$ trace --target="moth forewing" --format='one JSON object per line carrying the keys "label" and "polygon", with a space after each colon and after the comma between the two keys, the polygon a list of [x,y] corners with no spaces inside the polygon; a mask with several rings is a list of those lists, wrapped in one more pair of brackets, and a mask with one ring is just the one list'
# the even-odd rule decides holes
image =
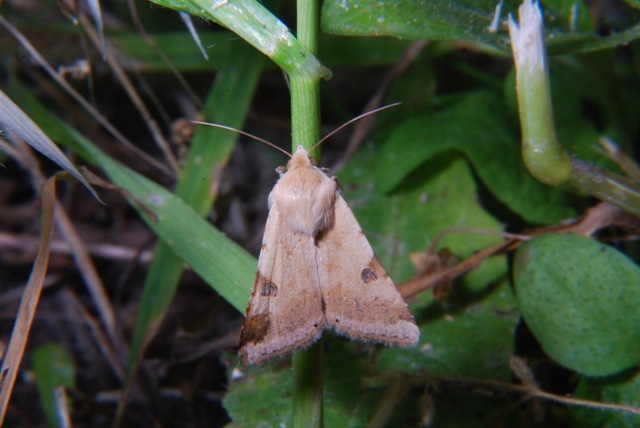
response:
{"label": "moth forewing", "polygon": [[260,365],[273,359],[285,357],[300,349],[304,349],[318,340],[326,325],[322,304],[322,296],[314,266],[313,244],[308,236],[298,233],[291,233],[286,226],[279,212],[277,205],[273,205],[269,213],[259,260],[258,271],[246,313],[241,335],[239,352],[244,363],[248,365]]}
{"label": "moth forewing", "polygon": [[319,277],[325,305],[325,313],[328,325],[338,333],[360,341],[382,343],[387,345],[405,347],[418,345],[420,332],[408,307],[391,279],[377,258],[353,214],[344,199],[339,194],[335,206],[335,224],[317,243],[317,254]]}
{"label": "moth forewing", "polygon": [[299,147],[269,197],[269,214],[259,261],[258,270],[242,331],[239,351],[245,364],[261,364],[272,359],[283,357],[309,346],[317,340],[326,326],[353,339],[396,346],[415,346],[419,339],[419,331],[414,319],[397,289],[376,257],[353,214],[339,192],[338,183],[312,164],[307,151]]}

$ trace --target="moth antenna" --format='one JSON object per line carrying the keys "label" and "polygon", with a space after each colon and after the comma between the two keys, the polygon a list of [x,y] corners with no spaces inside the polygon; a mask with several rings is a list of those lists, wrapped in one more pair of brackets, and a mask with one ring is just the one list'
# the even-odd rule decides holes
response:
{"label": "moth antenna", "polygon": [[226,130],[232,131],[248,137],[268,145],[280,151],[290,158],[293,156],[286,151],[272,143],[263,139],[243,131],[235,128],[223,125],[218,124],[199,121],[192,120],[191,123],[209,126]]}
{"label": "moth antenna", "polygon": [[377,113],[381,111],[401,104],[401,101],[396,103],[390,104],[373,110],[362,114],[350,120],[339,127],[325,136],[308,151],[311,152],[317,147],[325,141],[344,128],[356,121],[370,115]]}

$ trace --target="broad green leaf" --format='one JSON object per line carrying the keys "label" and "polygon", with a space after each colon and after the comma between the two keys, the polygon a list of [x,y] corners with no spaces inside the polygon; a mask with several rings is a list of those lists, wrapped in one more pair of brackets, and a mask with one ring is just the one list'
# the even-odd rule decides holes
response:
{"label": "broad green leaf", "polygon": [[[362,384],[368,378],[380,373],[379,369],[369,370],[371,359],[365,349],[342,338],[325,334],[324,385],[324,419],[326,427],[365,427],[382,404],[387,387],[368,388]],[[225,397],[224,404],[232,419],[231,427],[268,427],[291,426],[291,368],[288,363],[280,362],[261,368],[252,367],[245,370],[243,378],[230,381],[229,391]],[[453,427],[484,428],[488,417],[497,416],[504,410],[493,399],[471,392],[466,393],[441,391],[436,387],[434,393],[436,419],[430,427],[435,428]],[[407,395],[396,406],[390,419],[385,426],[392,427],[414,426],[420,415],[419,400],[425,389],[425,384],[410,388]],[[238,366],[239,361],[235,356],[229,358],[228,364],[231,369]],[[476,357],[471,354],[468,359]]]}
{"label": "broad green leaf", "polygon": [[[477,190],[468,166],[460,156],[452,152],[442,154],[429,161],[415,173],[410,175],[389,195],[382,194],[378,184],[379,176],[389,168],[389,160],[376,148],[369,145],[358,152],[357,156],[339,176],[347,200],[380,260],[397,284],[413,276],[415,269],[407,257],[410,252],[425,251],[437,234],[449,228],[458,227],[471,227],[492,230],[501,230],[501,225],[484,211],[476,199]],[[453,233],[440,240],[439,248],[448,247],[459,257],[468,257],[476,251],[499,242],[499,237],[477,234]]]}
{"label": "broad green leaf", "polygon": [[[404,369],[409,371],[424,370],[430,373],[451,376],[463,376],[475,378],[500,378],[505,381],[509,380],[508,356],[513,349],[513,333],[518,317],[514,310],[518,306],[506,278],[493,282],[489,279],[484,282],[479,278],[480,273],[474,273],[455,289],[446,306],[434,301],[426,310],[416,312],[421,329],[421,348],[399,351],[384,348],[380,353],[378,367],[382,370],[393,370]],[[494,274],[494,281],[504,269],[504,258],[499,258],[483,264],[484,274],[488,277]]]}
{"label": "broad green leaf", "polygon": [[567,234],[550,234],[535,239],[525,244],[518,250],[514,266],[514,275],[517,297],[522,316],[548,355],[567,367],[589,376],[607,376],[621,371],[640,362],[640,287],[640,268],[621,253],[613,248],[588,238]]}
{"label": "broad green leaf", "polygon": [[[445,306],[422,295],[410,304],[422,332],[421,348],[411,349],[380,348],[374,364],[370,361],[371,356],[362,345],[331,334],[325,334],[325,426],[367,426],[386,393],[386,388],[366,388],[362,386],[363,378],[387,371],[401,370],[410,373],[425,370],[436,374],[509,379],[508,357],[513,349],[513,333],[518,317],[514,310],[516,302],[505,279],[506,267],[504,257],[489,260],[456,283],[455,291]],[[365,146],[339,176],[349,203],[380,260],[397,283],[414,275],[414,269],[407,257],[409,252],[424,251],[435,236],[444,229],[459,226],[499,230],[501,225],[484,212],[475,197],[476,189],[472,175],[466,162],[454,153],[441,154],[425,165],[426,175],[413,174],[391,195],[382,195],[376,185],[376,175],[386,161],[373,146]],[[244,378],[231,383],[225,402],[235,426],[273,426],[290,424],[290,371],[283,362],[262,368],[248,368]],[[442,244],[463,258],[482,248],[498,242],[499,238],[484,235],[452,234],[443,239]],[[405,426],[418,417],[418,399],[425,385],[410,391],[391,418],[387,426]],[[468,426],[480,426],[484,423],[477,412],[445,419]],[[486,410],[487,401],[469,395],[470,407],[494,413],[498,409]]]}
{"label": "broad green leaf", "polygon": [[76,380],[75,381],[76,371],[74,362],[64,348],[57,344],[51,342],[51,344],[40,346],[33,351],[32,358],[32,367],[36,376],[36,383],[42,406],[46,416],[49,426],[56,427],[61,426],[55,402],[54,391],[58,386],[64,386],[70,388],[75,388]]}
{"label": "broad green leaf", "polygon": [[[397,0],[328,0],[323,3],[322,16],[322,30],[334,34],[358,36],[391,36],[399,38],[414,39],[444,40],[453,39],[474,41],[493,46],[505,51],[509,50],[508,39],[505,32],[499,35],[488,32],[487,28],[491,22],[497,2],[490,0],[469,0],[465,1],[433,0],[429,1]],[[503,9],[503,16],[514,10],[516,2],[510,1]]]}
{"label": "broad green leaf", "polygon": [[[410,39],[447,40],[467,40],[489,46],[506,53],[510,52],[509,40],[504,27],[496,34],[488,31],[497,4],[496,0],[435,0],[427,1],[405,0],[328,0],[323,3],[322,16],[322,27],[324,31],[335,34],[357,36],[389,36]],[[544,2],[545,27],[550,29],[548,36],[548,50],[550,54],[563,54],[608,49],[628,43],[640,37],[640,24],[606,37],[601,36],[590,29],[588,12],[584,6],[578,8],[575,14],[566,2],[558,1]],[[519,1],[506,1],[502,10],[502,21],[520,5]],[[551,6],[550,10],[545,6],[548,2]]]}
{"label": "broad green leaf", "polygon": [[[633,369],[618,375],[605,378],[582,378],[573,396],[602,403],[624,405],[631,407],[640,408],[640,375],[638,369]],[[640,426],[640,416],[627,412],[579,407],[570,407],[570,413],[574,428],[586,426],[597,428],[602,427],[613,428],[632,428]]]}
{"label": "broad green leaf", "polygon": [[416,174],[427,169],[419,167],[427,160],[444,151],[457,150],[466,155],[480,178],[495,197],[527,221],[542,224],[551,224],[575,214],[562,190],[544,185],[533,178],[523,164],[520,153],[520,141],[505,117],[508,110],[505,104],[490,92],[481,91],[468,94],[458,103],[437,113],[424,113],[410,117],[396,128],[384,146],[381,155],[386,160],[376,180],[382,191],[387,192],[393,189],[412,172]]}
{"label": "broad green leaf", "polygon": [[[231,426],[240,427],[266,427],[291,426],[291,410],[292,372],[289,362],[273,362],[264,367],[251,367],[246,369],[241,379],[233,380],[234,373],[230,373],[230,390],[225,396],[225,406],[230,413],[232,421]],[[228,367],[236,367],[241,363],[235,354],[230,360]]]}

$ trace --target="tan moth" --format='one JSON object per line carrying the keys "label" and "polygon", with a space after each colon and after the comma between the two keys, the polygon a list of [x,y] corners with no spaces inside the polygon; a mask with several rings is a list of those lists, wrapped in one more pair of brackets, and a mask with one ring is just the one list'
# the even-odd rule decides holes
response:
{"label": "tan moth", "polygon": [[[341,335],[360,341],[381,343],[392,346],[409,347],[418,345],[420,332],[410,311],[391,279],[378,260],[357,221],[341,194],[339,183],[322,169],[315,166],[307,151],[299,146],[285,168],[278,168],[280,177],[268,198],[269,212],[260,253],[257,273],[241,333],[239,354],[246,365],[260,365],[270,360],[285,357],[316,342],[325,329],[331,329]],[[339,129],[358,119],[350,121]]]}

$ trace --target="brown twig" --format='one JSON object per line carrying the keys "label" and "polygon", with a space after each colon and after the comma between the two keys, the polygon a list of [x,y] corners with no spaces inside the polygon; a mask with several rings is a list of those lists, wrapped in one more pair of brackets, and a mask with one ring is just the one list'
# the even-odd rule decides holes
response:
{"label": "brown twig", "polygon": [[485,259],[492,256],[497,253],[506,249],[515,241],[513,240],[508,240],[504,242],[482,250],[453,267],[431,274],[414,278],[402,284],[398,285],[398,289],[404,299],[406,300],[424,291],[434,288],[439,284],[453,279],[475,268]]}
{"label": "brown twig", "polygon": [[76,310],[82,318],[84,322],[89,328],[94,340],[104,357],[111,367],[114,373],[121,382],[124,378],[124,364],[118,357],[111,343],[104,333],[96,319],[90,313],[71,290],[65,288],[63,296],[68,300],[74,310]]}
{"label": "brown twig", "polygon": [[504,392],[523,393],[532,398],[544,399],[571,406],[587,407],[595,409],[618,411],[640,415],[640,408],[624,405],[604,403],[583,399],[557,395],[543,391],[537,387],[532,385],[521,385],[492,380],[475,379],[463,377],[445,376],[430,374],[420,374],[410,375],[403,373],[394,372],[366,379],[364,380],[365,386],[372,387],[377,387],[390,385],[401,381],[408,385],[415,386],[420,386],[429,383],[434,383],[440,386],[448,384],[450,385],[461,384],[467,389],[472,388],[480,388]]}
{"label": "brown twig", "polygon": [[55,178],[46,181],[42,188],[41,194],[42,202],[41,229],[41,239],[39,248],[29,280],[23,294],[16,317],[10,340],[0,370],[0,426],[2,424],[24,352],[29,334],[40,298],[42,287],[46,274],[49,257],[49,243],[52,239],[54,227],[55,193]]}
{"label": "brown twig", "polygon": [[[105,328],[113,344],[117,349],[121,349],[121,343],[116,333],[115,314],[96,268],[81,238],[62,204],[56,200],[54,214],[57,226],[73,250],[73,257],[99,313]],[[46,180],[32,151],[27,144],[17,138],[13,141],[19,145],[18,149],[23,153],[23,165],[29,172],[35,188]]]}
{"label": "brown twig", "polygon": [[475,229],[455,228],[444,231],[438,235],[428,249],[429,254],[435,253],[436,245],[441,238],[447,234],[455,232],[480,232],[488,234],[495,234],[509,238],[504,242],[479,251],[467,259],[450,268],[442,269],[436,272],[427,272],[399,285],[398,288],[403,298],[408,299],[424,291],[432,289],[440,284],[447,282],[475,268],[485,259],[502,252],[516,249],[523,241],[549,233],[572,233],[584,236],[591,236],[600,229],[611,226],[616,226],[636,229],[640,228],[640,219],[608,203],[600,203],[586,211],[582,217],[573,221],[557,225],[535,229],[522,234],[508,234],[503,232],[487,231],[480,231]]}
{"label": "brown twig", "polygon": [[[138,250],[126,246],[103,243],[98,243],[94,244],[86,244],[87,251],[94,257],[111,260],[130,261],[135,259],[144,264],[150,263],[153,257],[153,251],[145,251],[140,254]],[[10,249],[19,250],[25,252],[33,252],[37,250],[39,238],[34,236],[27,236],[0,232],[0,249]],[[73,249],[68,242],[60,240],[53,240],[51,243],[51,252],[56,253],[69,255],[73,253]]]}

